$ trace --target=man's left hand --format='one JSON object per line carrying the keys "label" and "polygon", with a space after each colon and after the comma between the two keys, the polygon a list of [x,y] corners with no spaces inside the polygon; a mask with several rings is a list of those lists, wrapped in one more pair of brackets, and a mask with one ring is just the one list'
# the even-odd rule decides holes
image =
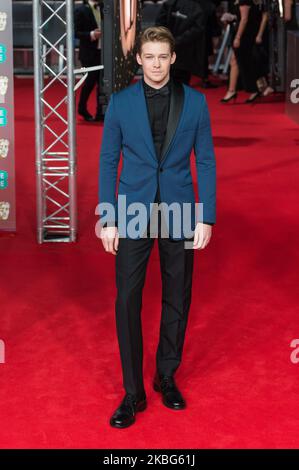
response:
{"label": "man's left hand", "polygon": [[201,223],[197,223],[195,230],[194,235],[193,249],[204,249],[208,244],[210,240],[212,233],[212,226],[207,224]]}

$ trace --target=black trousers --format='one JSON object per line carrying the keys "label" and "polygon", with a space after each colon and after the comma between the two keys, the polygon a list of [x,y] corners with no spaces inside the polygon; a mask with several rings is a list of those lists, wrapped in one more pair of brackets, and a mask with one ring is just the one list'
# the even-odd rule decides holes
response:
{"label": "black trousers", "polygon": [[[143,378],[143,342],[141,318],[142,300],[142,293],[144,285],[148,261],[154,244],[155,238],[142,238],[138,239],[120,238],[118,252],[116,256],[116,280],[117,292],[116,305],[116,324],[123,376],[123,385],[126,392],[142,396],[145,392]],[[185,249],[184,240],[174,240],[161,237],[160,226],[157,233],[162,281],[162,307],[160,325],[160,335],[156,353],[156,366],[159,374],[173,375],[181,363],[185,335],[191,298],[194,249]]]}
{"label": "black trousers", "polygon": [[[98,71],[93,71],[88,73],[87,77],[82,86],[79,100],[78,109],[81,112],[87,112],[87,104],[89,97],[93,90],[96,85],[97,89],[97,114],[99,111],[99,103],[100,81],[100,70],[96,70]],[[81,63],[83,67],[89,67],[101,65],[101,49],[94,51],[94,58],[86,60],[82,58]]]}

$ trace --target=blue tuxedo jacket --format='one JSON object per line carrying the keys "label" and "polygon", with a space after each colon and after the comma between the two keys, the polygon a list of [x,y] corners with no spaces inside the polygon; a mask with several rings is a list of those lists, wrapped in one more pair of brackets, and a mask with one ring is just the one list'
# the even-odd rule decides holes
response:
{"label": "blue tuxedo jacket", "polygon": [[[169,205],[176,203],[183,209],[183,203],[191,203],[191,230],[195,229],[195,198],[190,165],[190,156],[193,148],[195,153],[199,198],[203,208],[202,214],[196,213],[197,221],[215,223],[216,179],[215,160],[208,109],[204,95],[188,86],[173,82],[169,114],[165,139],[160,160],[157,157],[151,131],[142,80],[111,95],[105,116],[100,158],[99,195],[100,203],[111,203],[115,209],[115,219],[118,223],[120,235],[132,238],[125,230],[118,217],[118,209],[129,213],[129,205],[141,201],[146,209],[148,222],[159,182],[161,200]],[[174,231],[174,221],[170,210],[168,224],[169,236],[174,239],[184,239],[183,214],[179,223],[181,228],[179,236]],[[119,181],[118,194],[116,194],[118,167],[121,151],[123,156],[123,164]],[[136,215],[132,212],[126,216],[126,228]],[[114,222],[113,217],[100,217],[100,221]],[[120,203],[120,195],[125,196],[126,203]]]}

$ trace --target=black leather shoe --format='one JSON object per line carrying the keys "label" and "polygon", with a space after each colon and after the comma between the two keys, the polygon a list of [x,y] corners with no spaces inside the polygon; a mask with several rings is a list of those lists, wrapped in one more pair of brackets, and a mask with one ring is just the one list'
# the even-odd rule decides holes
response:
{"label": "black leather shoe", "polygon": [[126,394],[119,407],[115,411],[112,416],[110,420],[110,426],[118,428],[125,428],[135,423],[135,417],[137,412],[146,410],[147,404],[145,396],[138,400],[137,400],[135,395],[130,394]]}
{"label": "black leather shoe", "polygon": [[78,110],[78,114],[83,117],[85,121],[89,122],[93,122],[94,120],[93,116],[86,110]]}
{"label": "black leather shoe", "polygon": [[186,408],[186,403],[176,385],[173,376],[159,375],[157,371],[154,379],[153,386],[154,390],[162,394],[162,400],[164,405],[169,408],[176,410],[180,410]]}

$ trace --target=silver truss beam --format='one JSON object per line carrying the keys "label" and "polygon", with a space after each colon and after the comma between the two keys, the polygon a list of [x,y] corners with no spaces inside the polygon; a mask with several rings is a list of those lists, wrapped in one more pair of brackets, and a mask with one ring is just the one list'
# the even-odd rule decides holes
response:
{"label": "silver truss beam", "polygon": [[[37,197],[37,237],[39,244],[47,241],[66,242],[72,242],[76,240],[77,232],[76,173],[75,115],[74,74],[74,46],[73,0],[56,1],[52,0],[33,0],[34,65],[36,140],[36,175]],[[57,37],[53,37],[53,32],[57,30]]]}

